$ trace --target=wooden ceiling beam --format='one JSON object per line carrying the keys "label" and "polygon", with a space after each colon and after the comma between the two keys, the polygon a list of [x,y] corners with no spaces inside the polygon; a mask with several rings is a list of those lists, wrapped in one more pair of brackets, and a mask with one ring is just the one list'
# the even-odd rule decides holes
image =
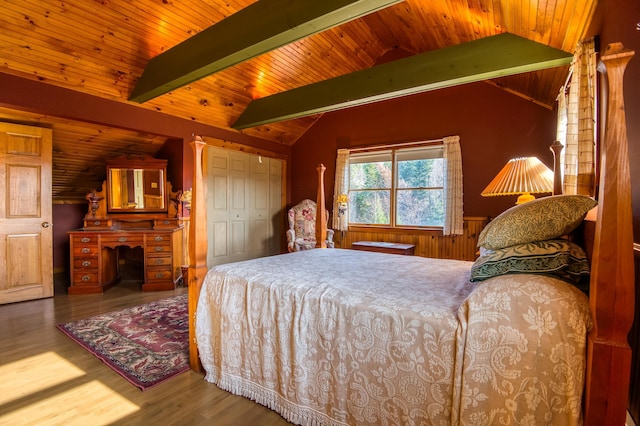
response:
{"label": "wooden ceiling beam", "polygon": [[258,99],[251,102],[232,127],[239,130],[257,126],[394,98],[457,85],[570,64],[574,55],[512,34],[505,33],[409,57]]}
{"label": "wooden ceiling beam", "polygon": [[309,1],[271,0],[259,0],[243,9],[155,57],[150,60],[129,97],[130,101],[142,103],[197,80],[292,42],[398,3],[404,0],[331,0]]}

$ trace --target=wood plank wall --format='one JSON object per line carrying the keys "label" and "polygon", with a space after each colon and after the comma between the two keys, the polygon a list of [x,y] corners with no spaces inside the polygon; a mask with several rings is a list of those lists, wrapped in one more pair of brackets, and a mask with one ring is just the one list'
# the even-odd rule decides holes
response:
{"label": "wood plank wall", "polygon": [[343,233],[336,231],[334,238],[337,247],[351,248],[351,244],[358,241],[376,241],[409,244],[415,244],[415,255],[424,257],[468,260],[472,261],[476,259],[478,237],[481,231],[488,222],[488,217],[464,217],[464,234],[457,236],[443,236],[441,231],[422,231],[393,229],[393,230],[353,227]]}
{"label": "wood plank wall", "polygon": [[628,411],[636,424],[640,424],[640,244],[634,244],[635,276],[635,316],[633,325],[629,335],[629,341],[632,351],[632,363],[630,387],[628,406]]}

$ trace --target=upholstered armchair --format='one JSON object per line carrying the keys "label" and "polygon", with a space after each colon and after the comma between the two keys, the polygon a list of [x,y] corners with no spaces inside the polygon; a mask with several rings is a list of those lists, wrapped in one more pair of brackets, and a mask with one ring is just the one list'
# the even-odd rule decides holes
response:
{"label": "upholstered armchair", "polygon": [[[288,251],[291,252],[312,249],[316,246],[315,228],[316,216],[316,203],[310,199],[305,199],[288,211],[288,216],[289,228],[286,233],[287,239]],[[334,231],[327,228],[327,236],[326,245],[329,249],[334,247],[333,238]]]}

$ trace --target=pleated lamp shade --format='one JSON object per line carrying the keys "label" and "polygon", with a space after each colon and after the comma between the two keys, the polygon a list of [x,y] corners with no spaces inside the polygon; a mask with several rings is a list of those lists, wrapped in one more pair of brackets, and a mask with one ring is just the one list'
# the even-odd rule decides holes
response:
{"label": "pleated lamp shade", "polygon": [[481,193],[482,196],[520,195],[517,200],[516,204],[521,204],[536,198],[530,194],[539,193],[548,193],[553,191],[553,183],[554,177],[553,172],[536,157],[522,157],[511,159]]}

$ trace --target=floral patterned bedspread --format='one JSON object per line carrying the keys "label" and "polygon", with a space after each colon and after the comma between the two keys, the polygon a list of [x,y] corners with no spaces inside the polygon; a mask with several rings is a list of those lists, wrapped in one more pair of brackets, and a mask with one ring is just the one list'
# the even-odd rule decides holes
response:
{"label": "floral patterned bedspread", "polygon": [[318,249],[217,266],[209,272],[203,284],[196,314],[196,334],[200,357],[206,372],[205,379],[232,393],[247,397],[274,410],[293,423],[339,425],[370,424],[383,425],[577,424],[581,422],[580,404],[584,379],[586,331],[590,323],[587,298],[579,290],[552,278],[529,275],[500,276],[477,284],[469,281],[471,262],[383,254],[352,250]]}

